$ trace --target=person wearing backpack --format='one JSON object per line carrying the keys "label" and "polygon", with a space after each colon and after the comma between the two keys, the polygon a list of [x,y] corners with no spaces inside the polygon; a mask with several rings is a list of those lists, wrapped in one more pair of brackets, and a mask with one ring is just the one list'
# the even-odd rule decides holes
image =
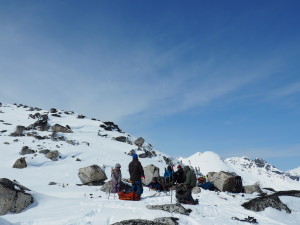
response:
{"label": "person wearing backpack", "polygon": [[143,178],[145,179],[143,167],[138,159],[138,155],[137,154],[133,154],[132,157],[133,158],[131,162],[129,164],[129,168],[130,180],[132,183],[132,191],[133,191],[138,195],[139,199],[140,197],[143,192],[143,188],[141,178]]}
{"label": "person wearing backpack", "polygon": [[121,189],[121,181],[122,177],[121,170],[120,171],[121,165],[118,163],[116,164],[114,169],[112,169],[111,175],[111,179],[112,189],[111,193],[118,193]]}

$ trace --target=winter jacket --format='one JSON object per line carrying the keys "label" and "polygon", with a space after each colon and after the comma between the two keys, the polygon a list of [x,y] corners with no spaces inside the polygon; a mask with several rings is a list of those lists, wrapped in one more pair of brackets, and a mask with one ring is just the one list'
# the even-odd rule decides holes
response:
{"label": "winter jacket", "polygon": [[112,192],[112,193],[116,193],[120,191],[121,185],[121,181],[122,177],[121,170],[119,169],[113,169],[111,175]]}
{"label": "winter jacket", "polygon": [[185,181],[185,177],[184,172],[182,168],[178,169],[173,175],[174,179],[175,182],[180,183],[184,183]]}
{"label": "winter jacket", "polygon": [[196,181],[197,181],[195,173],[191,170],[189,166],[185,166],[184,169],[185,176],[185,180],[184,184],[188,186],[190,188],[192,188],[196,186]]}
{"label": "winter jacket", "polygon": [[158,182],[151,182],[146,186],[148,187],[155,190],[162,191],[163,190],[162,185]]}
{"label": "winter jacket", "polygon": [[137,159],[133,159],[129,164],[129,168],[130,180],[133,181],[141,181],[141,177],[144,176],[144,171],[142,166],[139,160]]}

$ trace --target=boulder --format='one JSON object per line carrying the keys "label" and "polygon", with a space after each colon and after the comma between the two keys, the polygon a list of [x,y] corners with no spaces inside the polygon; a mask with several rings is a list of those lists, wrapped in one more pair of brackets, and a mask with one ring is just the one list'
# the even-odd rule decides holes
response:
{"label": "boulder", "polygon": [[209,172],[207,175],[207,181],[212,182],[217,189],[221,191],[225,191],[237,193],[237,192],[235,189],[235,180],[237,176],[235,174],[227,172],[221,171],[219,172]]}
{"label": "boulder", "polygon": [[45,131],[49,130],[50,126],[48,124],[48,115],[46,114],[42,114],[44,115],[40,115],[39,119],[33,124],[29,125],[26,129],[28,130],[32,129],[36,129],[41,131]]}
{"label": "boulder", "polygon": [[244,193],[250,194],[254,194],[252,193],[256,192],[260,194],[264,193],[263,192],[258,184],[253,184],[255,185],[251,185],[243,186],[244,190]]}
{"label": "boulder", "polygon": [[160,223],[158,223],[153,221],[142,219],[132,219],[128,220],[125,220],[111,224],[112,225],[164,225],[166,224]]}
{"label": "boulder", "polygon": [[154,219],[154,222],[161,223],[165,225],[178,225],[178,222],[177,222],[179,219],[175,217],[160,217],[162,218],[158,218]]}
{"label": "boulder", "polygon": [[26,161],[24,157],[22,157],[17,160],[16,161],[13,165],[13,168],[19,168],[20,169],[28,167],[27,166],[27,165]]}
{"label": "boulder", "polygon": [[52,113],[57,113],[57,109],[53,108],[51,108],[49,112]]}
{"label": "boulder", "polygon": [[92,165],[87,167],[81,168],[79,169],[78,176],[80,180],[83,184],[87,184],[91,183],[92,184],[103,183],[107,178],[107,177],[104,171],[97,165]]}
{"label": "boulder", "polygon": [[[105,183],[100,189],[102,191],[107,193],[111,192],[112,188],[112,186],[111,181],[109,181]],[[131,188],[131,186],[130,185],[126,183],[121,181],[121,190],[129,191]]]}
{"label": "boulder", "polygon": [[189,215],[192,211],[191,209],[187,209],[182,206],[181,204],[177,203],[178,204],[173,204],[157,205],[147,205],[146,208],[152,210],[160,210],[167,211],[171,213],[177,213],[185,215]]}
{"label": "boulder", "polygon": [[69,133],[72,133],[72,130],[67,127],[68,126],[65,127],[59,124],[56,124],[51,127],[51,128],[53,132]]}
{"label": "boulder", "polygon": [[53,161],[57,161],[60,154],[59,151],[55,150],[56,151],[51,151],[45,154],[45,157],[51,159]]}
{"label": "boulder", "polygon": [[18,125],[16,128],[16,129],[12,134],[11,132],[10,136],[15,136],[13,137],[18,136],[24,136],[23,131],[24,133],[25,127],[25,126]]}
{"label": "boulder", "polygon": [[115,140],[121,142],[126,142],[127,138],[128,137],[122,136],[118,136],[120,137],[116,137]]}
{"label": "boulder", "polygon": [[4,215],[8,213],[9,212],[14,213],[18,213],[25,209],[28,206],[33,203],[34,200],[31,194],[25,192],[25,190],[30,190],[17,183],[5,178],[1,178],[0,181],[0,215]]}
{"label": "boulder", "polygon": [[23,146],[20,152],[18,153],[21,155],[30,154],[34,154],[35,152],[35,151],[31,149],[30,150],[28,146]]}
{"label": "boulder", "polygon": [[140,148],[141,148],[145,141],[142,137],[140,137],[134,141],[134,144],[138,146]]}
{"label": "boulder", "polygon": [[271,196],[265,196],[253,199],[249,201],[242,204],[243,207],[249,210],[258,212],[261,211],[265,210],[265,208],[270,207],[274,208],[281,211],[282,210],[287,211],[285,212],[291,214],[291,210],[288,207],[288,206],[281,202],[281,201],[278,196],[274,195],[269,195]]}
{"label": "boulder", "polygon": [[153,177],[155,177],[159,178],[160,176],[160,172],[159,168],[155,166],[152,164],[150,165],[149,165],[143,168],[144,170],[144,172],[145,178],[143,182],[146,186],[147,185],[152,181]]}

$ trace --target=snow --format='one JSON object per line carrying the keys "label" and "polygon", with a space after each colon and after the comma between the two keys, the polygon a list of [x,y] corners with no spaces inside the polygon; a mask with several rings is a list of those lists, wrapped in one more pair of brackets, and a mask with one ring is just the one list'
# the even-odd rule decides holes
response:
{"label": "snow", "polygon": [[[183,206],[193,210],[190,216],[177,214],[156,210],[149,210],[145,207],[150,204],[166,204],[171,203],[170,193],[163,193],[153,196],[154,191],[144,188],[143,200],[136,202],[119,200],[116,195],[109,195],[101,191],[99,186],[77,186],[81,183],[77,175],[79,169],[94,164],[101,166],[110,178],[111,167],[120,162],[123,178],[129,178],[128,165],[132,158],[126,154],[133,149],[137,149],[137,146],[113,140],[114,137],[126,136],[133,141],[137,138],[126,133],[119,133],[115,131],[106,131],[99,127],[104,122],[88,119],[76,119],[78,114],[70,115],[62,113],[60,118],[49,115],[49,121],[50,125],[58,124],[71,126],[73,133],[61,134],[70,140],[76,140],[80,145],[72,145],[62,141],[54,141],[50,139],[38,140],[32,137],[12,137],[8,135],[15,130],[16,125],[27,126],[37,121],[27,116],[38,111],[29,112],[27,108],[19,107],[15,105],[3,104],[1,108],[0,119],[4,121],[0,123],[0,178],[6,178],[17,181],[31,190],[35,202],[19,214],[8,213],[0,218],[0,225],[83,225],[87,224],[96,225],[107,225],[127,219],[147,219],[152,220],[159,217],[168,217],[173,216],[179,218],[179,224],[186,225],[211,224],[245,224],[231,219],[233,217],[244,218],[250,216],[255,217],[260,224],[300,224],[300,217],[299,198],[287,197],[282,197],[282,201],[292,209],[292,215],[272,208],[259,213],[246,210],[240,205],[244,202],[257,196],[255,195],[243,194],[219,193],[202,190],[202,192],[192,196],[198,199],[200,204],[195,206],[187,205]],[[236,172],[251,183],[264,179],[271,183],[273,188],[282,189],[289,187],[295,187],[292,189],[299,189],[299,182],[263,175],[260,179],[255,168],[253,175],[247,170],[242,173],[239,164],[231,164],[221,159],[216,153],[209,152],[195,154],[187,158],[180,158],[184,164],[188,165],[190,160],[192,166],[200,166],[201,172],[205,174],[211,171],[218,171],[223,170]],[[13,163],[20,157],[19,152],[23,146],[27,146],[34,150],[46,149],[59,151],[62,157],[57,161],[52,161],[40,153],[25,155],[28,167],[23,169],[16,169],[12,168]],[[167,155],[153,148],[159,156],[140,160],[143,166],[153,164],[159,167],[162,174],[166,165],[162,157]],[[38,131],[40,136],[50,136],[52,132]],[[101,134],[107,134],[107,138],[98,136],[99,129]],[[172,192],[172,202],[174,203],[176,193]],[[47,185],[55,181],[58,185]],[[41,114],[49,111],[41,110]],[[12,124],[6,126],[4,122]],[[75,161],[78,157],[82,161]],[[4,129],[8,132],[1,133]]]}

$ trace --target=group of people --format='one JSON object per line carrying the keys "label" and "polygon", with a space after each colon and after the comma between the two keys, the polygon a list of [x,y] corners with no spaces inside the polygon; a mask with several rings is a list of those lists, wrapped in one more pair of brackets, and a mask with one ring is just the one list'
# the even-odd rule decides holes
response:
{"label": "group of people", "polygon": [[[174,187],[184,187],[190,195],[188,197],[192,198],[191,194],[191,190],[195,187],[197,182],[196,175],[190,168],[191,167],[185,165],[183,169],[181,165],[178,165],[175,173],[172,166],[168,166],[165,170],[164,177],[162,180],[160,177],[153,177],[152,181],[146,186],[152,189],[158,191],[166,191]],[[145,178],[144,171],[140,161],[139,162],[137,153],[132,155],[132,160],[129,164],[130,181],[132,185],[132,191],[136,193],[139,199],[143,192],[142,179]],[[120,170],[121,166],[119,163],[117,163],[111,174],[112,193],[118,193],[122,190],[121,183],[122,175]]]}

